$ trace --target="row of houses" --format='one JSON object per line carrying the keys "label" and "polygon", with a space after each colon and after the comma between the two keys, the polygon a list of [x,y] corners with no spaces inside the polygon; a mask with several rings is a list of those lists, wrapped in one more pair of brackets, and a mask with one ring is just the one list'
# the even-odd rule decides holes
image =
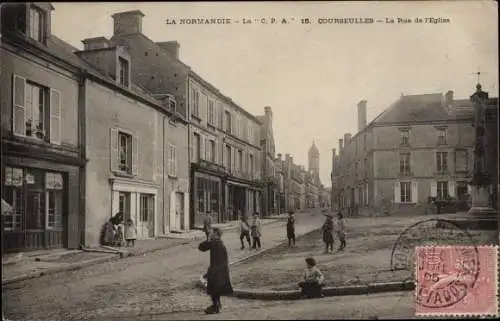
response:
{"label": "row of houses", "polygon": [[[444,94],[403,95],[367,124],[367,101],[360,101],[357,106],[358,130],[354,136],[347,132],[338,142],[338,153],[335,147],[332,151],[332,188],[331,193],[332,205],[335,209],[354,215],[373,215],[403,213],[427,213],[436,209],[432,204],[436,200],[450,201],[467,206],[470,195],[470,184],[474,169],[474,108],[470,99],[455,99],[452,90]],[[489,98],[487,104],[497,108],[498,98]],[[491,195],[496,195],[497,183],[491,185]]]}
{"label": "row of houses", "polygon": [[3,215],[3,246],[6,251],[46,248],[73,248],[97,245],[100,241],[102,226],[113,215],[121,211],[137,225],[139,240],[200,227],[206,214],[212,215],[215,223],[236,219],[236,212],[270,214],[275,207],[274,145],[271,107],[266,107],[262,116],[252,115],[181,61],[178,42],[154,42],[141,32],[143,15],[139,10],[113,14],[114,29],[112,38],[99,37],[83,40],[84,48],[80,50],[63,41],[51,32],[51,12],[55,9],[48,3],[10,3],[2,6],[1,64],[2,200],[12,209]]}

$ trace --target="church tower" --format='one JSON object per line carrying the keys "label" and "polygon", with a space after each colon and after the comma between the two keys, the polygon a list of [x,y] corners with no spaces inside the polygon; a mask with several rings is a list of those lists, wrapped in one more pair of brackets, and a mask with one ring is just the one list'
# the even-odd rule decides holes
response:
{"label": "church tower", "polygon": [[309,150],[308,155],[308,169],[315,174],[316,177],[319,177],[319,151],[315,144],[314,140],[313,139],[312,145]]}

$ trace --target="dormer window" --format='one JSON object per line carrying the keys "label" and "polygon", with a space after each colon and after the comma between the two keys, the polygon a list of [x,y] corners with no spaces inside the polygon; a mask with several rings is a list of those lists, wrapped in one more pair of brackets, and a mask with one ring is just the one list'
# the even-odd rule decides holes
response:
{"label": "dormer window", "polygon": [[168,98],[168,106],[169,110],[173,112],[174,114],[176,110],[176,101],[174,96],[169,95]]}
{"label": "dormer window", "polygon": [[129,61],[126,59],[122,57],[118,57],[119,80],[119,84],[125,87],[129,87],[130,81],[129,65]]}
{"label": "dormer window", "polygon": [[43,11],[37,7],[31,6],[29,9],[29,30],[28,36],[34,40],[40,42],[44,42],[45,20],[45,16]]}

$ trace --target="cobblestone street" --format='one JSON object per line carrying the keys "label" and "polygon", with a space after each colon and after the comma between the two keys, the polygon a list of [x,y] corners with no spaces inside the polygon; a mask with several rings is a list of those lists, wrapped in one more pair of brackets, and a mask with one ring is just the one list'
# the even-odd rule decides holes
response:
{"label": "cobblestone street", "polygon": [[[184,245],[171,247],[165,250],[117,261],[95,265],[76,271],[55,274],[11,284],[4,288],[5,297],[4,302],[5,316],[12,320],[41,319],[74,320],[112,318],[118,318],[143,315],[169,313],[177,311],[200,311],[207,306],[209,300],[203,292],[196,288],[196,282],[208,266],[208,255],[200,253],[197,249],[198,241],[186,241]],[[284,221],[263,226],[262,249],[275,246],[285,239]],[[223,238],[228,249],[231,262],[249,255],[250,249],[240,250],[239,230],[232,230],[224,233]],[[301,235],[319,227],[324,219],[322,213],[297,213],[297,235]],[[242,304],[238,299],[226,298],[227,305]]]}

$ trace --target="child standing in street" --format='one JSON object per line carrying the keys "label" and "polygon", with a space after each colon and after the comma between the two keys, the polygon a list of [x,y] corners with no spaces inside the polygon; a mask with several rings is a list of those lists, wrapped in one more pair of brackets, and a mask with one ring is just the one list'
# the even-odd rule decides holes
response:
{"label": "child standing in street", "polygon": [[343,251],[346,246],[346,237],[345,224],[345,220],[342,213],[340,212],[338,213],[337,226],[337,231],[340,242],[340,246],[338,250],[339,251]]}
{"label": "child standing in street", "polygon": [[124,237],[124,231],[125,227],[122,219],[117,225],[116,232],[115,236],[116,246],[120,247],[124,245],[125,242]]}
{"label": "child standing in street", "polygon": [[255,249],[259,249],[261,248],[261,244],[260,240],[261,236],[261,226],[260,222],[259,213],[255,213],[253,217],[253,220],[251,228],[251,235],[253,239],[253,244],[252,248]]}
{"label": "child standing in street", "polygon": [[135,241],[137,237],[137,230],[132,219],[128,219],[125,226],[125,235],[126,245],[134,247],[135,245]]}
{"label": "child standing in street", "polygon": [[299,285],[302,291],[301,293],[301,297],[311,298],[315,298],[322,297],[321,289],[324,284],[324,277],[321,271],[317,268],[315,258],[309,257],[305,259],[306,264],[306,268],[304,274],[304,281],[299,283]]}
{"label": "child standing in street", "polygon": [[287,227],[286,225],[287,231],[287,235],[289,247],[291,246],[295,247],[295,219],[293,211],[291,211],[290,209],[289,214],[287,221]]}
{"label": "child standing in street", "polygon": [[251,247],[250,232],[250,228],[247,221],[246,216],[242,215],[240,215],[240,237],[241,247],[242,251],[245,247],[244,242],[244,237],[247,240],[249,248]]}
{"label": "child standing in street", "polygon": [[333,248],[334,240],[333,236],[334,230],[332,215],[330,214],[326,214],[326,220],[322,227],[323,235],[323,240],[325,244],[325,254],[332,253],[333,253]]}

